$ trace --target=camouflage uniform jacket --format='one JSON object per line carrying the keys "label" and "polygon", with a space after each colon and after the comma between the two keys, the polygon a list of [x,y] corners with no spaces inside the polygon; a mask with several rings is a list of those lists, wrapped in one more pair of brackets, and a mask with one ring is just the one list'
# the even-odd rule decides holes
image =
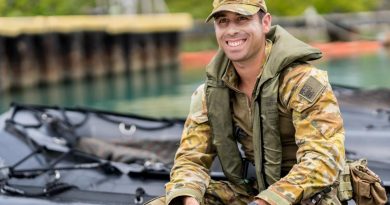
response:
{"label": "camouflage uniform jacket", "polygon": [[[278,109],[281,114],[289,116],[292,120],[295,130],[296,162],[287,175],[261,192],[256,197],[261,198],[272,204],[296,204],[320,191],[325,187],[334,183],[344,162],[344,132],[342,120],[336,99],[329,84],[326,72],[319,70],[308,64],[301,64],[286,70],[280,79]],[[190,113],[185,124],[180,146],[175,157],[175,163],[171,173],[171,181],[166,186],[167,205],[174,197],[186,195],[195,197],[200,203],[210,180],[209,169],[217,153],[211,141],[210,132],[210,125],[208,121],[206,101],[204,90],[204,84],[194,92],[191,100]],[[253,161],[253,149],[251,131],[252,126],[251,104],[243,93],[237,89],[237,75],[231,66],[222,79],[232,91],[233,115],[233,122],[239,126],[250,136],[244,139],[237,139],[243,148],[246,157]],[[312,102],[302,99],[301,90],[312,77],[325,86],[316,101]],[[267,48],[272,47],[272,43],[268,43]],[[286,156],[284,162],[292,156]],[[288,147],[284,145],[283,152]]]}

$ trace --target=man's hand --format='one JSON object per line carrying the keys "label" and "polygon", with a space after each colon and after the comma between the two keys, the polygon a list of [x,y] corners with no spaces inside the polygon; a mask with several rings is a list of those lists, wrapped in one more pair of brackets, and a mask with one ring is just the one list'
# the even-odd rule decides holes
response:
{"label": "man's hand", "polygon": [[198,201],[193,197],[188,196],[184,196],[183,199],[183,204],[186,205],[199,205]]}
{"label": "man's hand", "polygon": [[261,199],[257,199],[253,201],[255,202],[259,205],[271,205],[269,203]]}

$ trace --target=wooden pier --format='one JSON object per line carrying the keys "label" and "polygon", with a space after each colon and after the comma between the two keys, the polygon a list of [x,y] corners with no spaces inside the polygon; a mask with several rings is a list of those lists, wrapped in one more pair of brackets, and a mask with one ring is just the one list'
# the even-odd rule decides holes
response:
{"label": "wooden pier", "polygon": [[15,18],[0,18],[0,91],[12,89],[70,81],[135,72],[146,70],[153,70],[169,66],[178,63],[180,40],[180,33],[192,27],[192,17],[187,14],[155,14],[151,15],[90,16],[23,17]]}

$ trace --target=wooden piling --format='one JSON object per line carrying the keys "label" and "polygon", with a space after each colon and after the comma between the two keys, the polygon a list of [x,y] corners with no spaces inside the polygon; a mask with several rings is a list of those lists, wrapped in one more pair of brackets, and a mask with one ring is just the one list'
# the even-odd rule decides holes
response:
{"label": "wooden piling", "polygon": [[180,44],[180,34],[177,32],[169,32],[168,35],[168,44],[170,45],[169,48],[169,57],[171,65],[174,65],[179,64],[179,60]]}
{"label": "wooden piling", "polygon": [[78,80],[82,79],[86,76],[86,72],[84,56],[84,51],[83,47],[84,43],[84,36],[82,32],[73,32],[69,34],[68,35],[70,45],[69,50],[69,55],[67,59],[65,59],[69,61],[69,67],[66,69],[70,71],[67,74],[71,80]]}
{"label": "wooden piling", "polygon": [[171,63],[171,58],[170,49],[171,45],[169,43],[169,34],[168,32],[165,32],[161,33],[155,33],[155,34],[154,38],[156,39],[157,53],[157,60],[159,63],[159,67],[165,67],[170,65]]}
{"label": "wooden piling", "polygon": [[100,32],[87,32],[83,35],[85,35],[84,44],[84,56],[86,60],[86,70],[87,76],[92,77],[90,78],[104,76],[107,72],[107,67],[108,67],[106,58],[104,50],[104,33]]}
{"label": "wooden piling", "polygon": [[148,70],[156,70],[158,65],[157,60],[157,55],[156,40],[157,39],[153,38],[153,35],[148,33],[144,33],[146,34],[141,34],[143,38],[142,43],[143,57],[144,64],[144,68]]}
{"label": "wooden piling", "polygon": [[39,70],[39,65],[35,53],[34,54],[35,47],[32,35],[22,35],[16,39],[16,51],[13,55],[13,65],[15,65],[12,69],[13,77],[12,79],[16,87],[30,87],[38,84],[40,80],[41,76]]}
{"label": "wooden piling", "polygon": [[[187,14],[149,14],[147,15],[98,16],[77,16],[33,17],[8,18],[0,17],[0,75],[0,90],[5,90],[11,87],[28,87],[40,84],[53,84],[66,81],[81,80],[88,76],[92,79],[107,76],[136,72],[140,72],[147,76],[149,72],[154,72],[174,62],[178,62],[178,52],[176,34],[183,30],[192,27],[192,18]],[[146,77],[151,83],[157,80],[153,77]]]}
{"label": "wooden piling", "polygon": [[118,35],[113,35],[111,36],[110,47],[108,47],[110,71],[112,75],[123,74],[127,70],[127,66],[126,57],[127,53],[128,39],[125,34],[122,34]]}
{"label": "wooden piling", "polygon": [[142,70],[143,66],[143,57],[146,55],[142,52],[144,52],[142,49],[142,37],[138,34],[133,34],[128,36],[128,43],[129,41],[128,48],[128,59],[129,71],[132,72],[136,72]]}
{"label": "wooden piling", "polygon": [[9,77],[10,68],[6,54],[5,41],[6,41],[5,38],[4,38],[0,36],[0,92],[7,90],[10,86],[10,75]]}
{"label": "wooden piling", "polygon": [[65,71],[64,62],[61,50],[63,49],[63,45],[60,46],[59,35],[55,33],[46,33],[48,34],[41,35],[43,51],[44,53],[44,59],[41,71],[41,83],[48,84],[57,83],[62,81],[63,74]]}

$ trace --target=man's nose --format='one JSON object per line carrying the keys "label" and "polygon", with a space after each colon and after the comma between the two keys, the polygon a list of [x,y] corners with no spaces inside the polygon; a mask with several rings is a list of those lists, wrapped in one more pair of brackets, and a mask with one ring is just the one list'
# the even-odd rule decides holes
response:
{"label": "man's nose", "polygon": [[238,26],[233,23],[231,23],[227,28],[227,30],[226,34],[232,36],[236,35],[239,31],[239,30]]}

